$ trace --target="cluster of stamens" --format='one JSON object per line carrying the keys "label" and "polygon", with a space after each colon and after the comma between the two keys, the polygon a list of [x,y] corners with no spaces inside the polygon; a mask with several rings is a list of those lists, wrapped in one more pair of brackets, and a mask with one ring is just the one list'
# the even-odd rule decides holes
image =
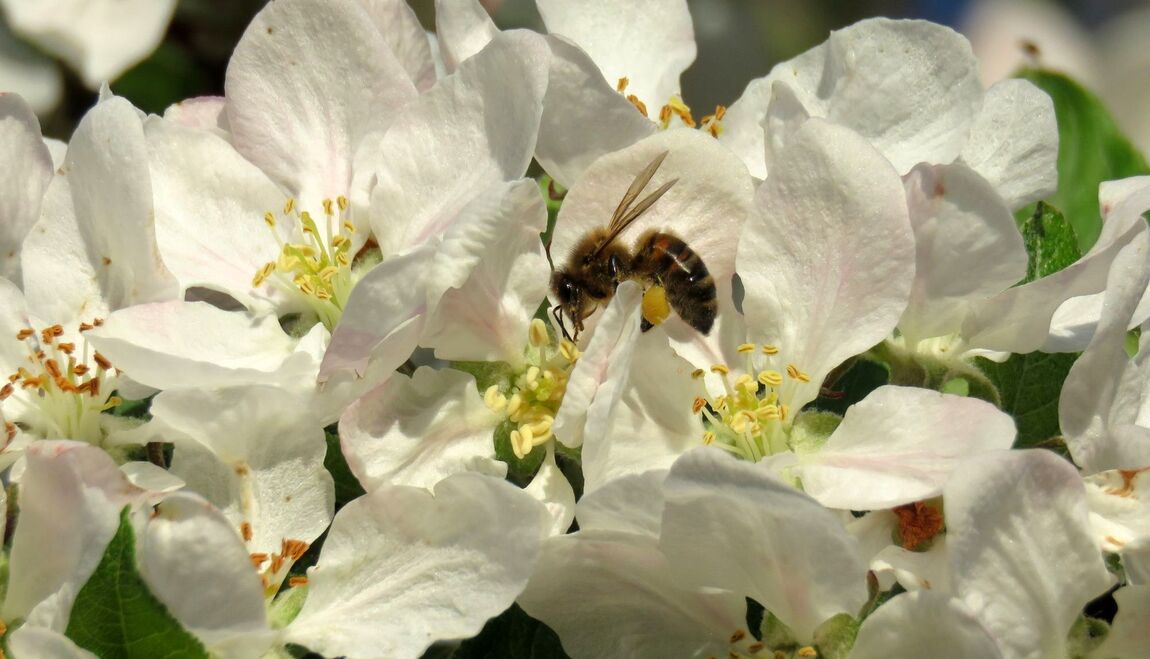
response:
{"label": "cluster of stamens", "polygon": [[[304,576],[288,576],[294,563],[302,557],[309,548],[309,544],[300,540],[288,539],[282,539],[280,552],[270,554],[258,552],[249,554],[250,559],[253,565],[259,573],[264,594],[266,600],[270,602],[279,591],[286,576],[289,586],[293,587],[306,584],[308,579]],[[246,542],[251,540],[251,526],[245,522],[240,528]]]}
{"label": "cluster of stamens", "polygon": [[564,338],[557,346],[553,345],[545,323],[538,319],[533,319],[529,331],[529,345],[526,351],[526,367],[506,385],[492,385],[485,391],[484,402],[490,410],[503,415],[517,427],[509,433],[513,452],[521,460],[536,447],[544,444],[552,438],[552,425],[567,385],[569,374],[580,354],[574,343]]}
{"label": "cluster of stamens", "polygon": [[[762,457],[788,450],[787,429],[790,423],[791,411],[786,403],[788,382],[808,383],[811,378],[794,364],[787,364],[782,371],[769,367],[770,361],[780,350],[775,346],[746,343],[738,346],[738,352],[747,355],[746,371],[732,381],[730,377],[731,369],[724,364],[713,365],[710,370],[721,377],[726,392],[712,399],[700,397],[695,399],[693,411],[704,416],[709,426],[702,439],[705,444],[718,446],[749,461],[759,461]],[[756,369],[755,358],[764,355],[768,366],[762,369]],[[700,368],[692,374],[697,379],[703,378],[707,373]]]}
{"label": "cluster of stamens", "polygon": [[[674,95],[661,108],[659,112],[659,125],[664,130],[670,127],[673,119],[677,117],[686,127],[703,129],[715,138],[719,137],[723,131],[722,121],[726,112],[726,106],[717,105],[713,114],[707,115],[697,122],[693,117],[690,107],[685,104],[681,97]],[[649,117],[646,104],[634,94],[626,94],[626,90],[629,85],[629,80],[626,76],[618,80],[616,89],[621,94],[645,116]]]}
{"label": "cluster of stamens", "polygon": [[[122,400],[111,395],[117,375],[109,361],[97,351],[89,352],[87,344],[80,350],[75,343],[61,340],[65,332],[62,325],[52,325],[37,332],[34,328],[22,328],[15,336],[28,347],[27,365],[18,367],[0,389],[0,401],[8,400],[18,389],[35,392],[35,397],[16,397],[27,409],[18,411],[18,416],[37,436],[48,439],[68,438],[99,445],[103,438],[100,420],[101,413],[120,404]],[[81,333],[101,325],[102,321],[98,319],[91,323],[82,323],[79,327]],[[15,425],[5,422],[8,442],[15,436]]]}
{"label": "cluster of stamens", "polygon": [[303,241],[296,243],[285,243],[277,229],[278,219],[270,210],[263,219],[281,248],[277,259],[263,265],[253,278],[252,285],[257,288],[269,281],[288,291],[297,291],[303,295],[322,323],[330,329],[336,325],[353,287],[351,265],[354,255],[350,253],[355,227],[347,217],[348,200],[342,196],[334,200],[324,199],[323,204],[325,223],[322,231],[308,211],[298,210],[294,199],[288,199],[281,214],[285,221],[299,223]]}

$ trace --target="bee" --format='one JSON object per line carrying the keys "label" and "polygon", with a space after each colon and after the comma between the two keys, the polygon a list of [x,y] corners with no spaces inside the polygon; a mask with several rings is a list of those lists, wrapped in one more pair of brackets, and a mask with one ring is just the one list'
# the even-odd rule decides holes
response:
{"label": "bee", "polygon": [[[701,257],[680,238],[669,231],[649,230],[639,238],[632,252],[617,237],[646,211],[679,180],[673,178],[636,203],[640,194],[651,180],[669,152],[663,152],[636,176],[615,210],[608,225],[591,230],[575,245],[564,266],[553,273],[550,286],[559,303],[551,310],[566,339],[576,340],[583,327],[583,320],[611,299],[620,283],[630,279],[645,284],[642,330],[646,331],[666,318],[672,310],[697,331],[706,334],[712,329],[717,309],[715,283]],[[573,336],[563,321],[564,314],[571,321]]]}

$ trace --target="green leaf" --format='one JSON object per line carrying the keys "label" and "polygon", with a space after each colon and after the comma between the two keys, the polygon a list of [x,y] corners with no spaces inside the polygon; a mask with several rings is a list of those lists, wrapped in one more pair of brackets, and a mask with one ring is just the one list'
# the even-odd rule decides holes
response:
{"label": "green leaf", "polygon": [[324,461],[324,466],[332,476],[335,484],[336,510],[340,509],[347,503],[365,493],[361,484],[351,471],[341,450],[337,428],[334,424],[325,429],[325,437],[327,445]]}
{"label": "green leaf", "polygon": [[479,635],[471,639],[463,641],[455,651],[449,655],[451,659],[563,659],[569,657],[563,650],[557,635],[543,623],[529,616],[517,604],[499,616],[489,621]]}
{"label": "green leaf", "polygon": [[1065,75],[1044,70],[1028,69],[1019,73],[1019,77],[1028,80],[1049,94],[1053,101],[1059,129],[1058,190],[1049,201],[1062,210],[1075,231],[1080,249],[1085,252],[1097,239],[1101,225],[1097,186],[1103,181],[1150,173],[1150,168],[1141,154],[1120,131],[1112,117],[1098,98]]}
{"label": "green leaf", "polygon": [[1079,259],[1082,253],[1078,245],[1076,235],[1072,226],[1056,208],[1040,201],[1032,212],[1022,223],[1020,228],[1028,255],[1028,267],[1025,282],[1031,282],[1064,269]]}
{"label": "green leaf", "polygon": [[138,572],[135,557],[135,537],[126,506],[121,514],[120,524],[94,573],[77,595],[65,634],[79,646],[104,659],[207,658],[208,654],[198,640],[179,625],[166,609],[150,592]]}
{"label": "green leaf", "polygon": [[982,358],[976,358],[976,364],[994,384],[998,391],[1002,409],[1014,418],[1019,430],[1015,443],[1016,448],[1034,447],[1060,434],[1058,415],[1058,403],[1063,383],[1078,354],[1069,353],[1053,354],[1034,352],[1027,354],[1014,354],[1006,362],[998,363]]}

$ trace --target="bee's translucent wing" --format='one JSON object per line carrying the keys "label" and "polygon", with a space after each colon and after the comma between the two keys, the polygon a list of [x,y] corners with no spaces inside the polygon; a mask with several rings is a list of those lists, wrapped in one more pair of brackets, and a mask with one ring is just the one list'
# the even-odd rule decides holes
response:
{"label": "bee's translucent wing", "polygon": [[650,181],[667,156],[669,152],[665,151],[660,154],[645,168],[638,174],[624,195],[612,216],[609,228],[610,234],[617,235],[621,231],[620,227],[628,213],[631,206],[635,201],[640,193]]}

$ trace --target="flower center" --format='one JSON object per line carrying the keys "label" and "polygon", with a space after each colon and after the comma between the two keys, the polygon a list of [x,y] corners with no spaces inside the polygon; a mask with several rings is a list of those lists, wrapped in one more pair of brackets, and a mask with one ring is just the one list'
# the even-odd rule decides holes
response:
{"label": "flower center", "polygon": [[896,507],[892,510],[898,519],[897,536],[894,540],[903,548],[912,551],[925,551],[929,546],[928,542],[943,531],[944,525],[943,515],[936,505],[926,502],[915,502]]}
{"label": "flower center", "polygon": [[485,390],[484,401],[488,408],[516,424],[516,429],[511,431],[510,436],[513,451],[518,458],[523,459],[536,447],[545,444],[553,438],[552,425],[565,391],[569,375],[580,354],[572,341],[563,340],[557,345],[553,344],[545,323],[536,317],[530,325],[528,346],[525,351],[525,367],[513,374],[506,385],[492,385]]}
{"label": "flower center", "polygon": [[[796,365],[788,364],[781,368],[772,367],[773,358],[780,352],[776,346],[746,343],[738,346],[738,352],[747,355],[746,371],[732,380],[730,368],[722,363],[711,366],[711,372],[720,375],[726,392],[714,398],[706,397],[695,398],[694,413],[702,413],[707,426],[703,436],[704,444],[717,446],[749,461],[757,461],[766,456],[789,450],[788,433],[792,420],[790,407],[787,403],[792,389],[787,384],[809,382],[809,376]],[[754,359],[760,354],[765,357],[763,368],[757,368]],[[706,374],[700,368],[692,374],[697,380]]]}
{"label": "flower center", "polygon": [[[664,130],[670,127],[676,117],[685,125],[691,128],[698,128],[707,132],[717,138],[723,131],[722,121],[726,112],[726,106],[717,105],[713,114],[707,115],[697,122],[693,117],[690,107],[686,105],[680,96],[672,95],[659,111],[659,125]],[[619,93],[624,95],[645,117],[649,116],[646,104],[634,94],[626,94],[626,90],[629,84],[629,78],[623,77],[618,80],[616,89]]]}
{"label": "flower center", "polygon": [[[250,559],[260,577],[266,603],[270,604],[286,578],[291,587],[307,584],[307,579],[303,576],[289,577],[290,571],[295,562],[301,558],[309,548],[309,544],[300,540],[282,539],[280,552],[270,554],[257,552],[250,554]],[[245,541],[250,541],[252,534],[251,527],[246,522],[240,527]]]}
{"label": "flower center", "polygon": [[298,224],[301,234],[299,242],[285,242],[276,227],[280,221],[271,210],[265,214],[264,221],[280,246],[279,257],[261,267],[253,278],[252,285],[257,288],[268,281],[287,293],[300,295],[322,323],[330,330],[337,324],[354,284],[351,266],[353,256],[350,252],[355,227],[347,216],[348,200],[340,195],[336,200],[324,199],[323,204],[325,224],[321,229],[308,211],[298,210],[294,199],[288,199],[281,215],[283,222]]}
{"label": "flower center", "polygon": [[[100,446],[104,438],[101,416],[103,412],[120,404],[122,400],[111,395],[119,376],[110,363],[100,352],[90,351],[85,341],[81,350],[74,342],[61,341],[65,329],[59,324],[40,329],[23,328],[16,335],[16,339],[24,343],[28,350],[27,363],[8,376],[8,381],[0,389],[0,401],[12,400],[19,405],[12,417],[41,439],[72,439]],[[83,323],[78,327],[81,333],[100,325],[104,322],[98,319],[90,323]],[[14,436],[13,427],[7,427],[8,441]]]}

